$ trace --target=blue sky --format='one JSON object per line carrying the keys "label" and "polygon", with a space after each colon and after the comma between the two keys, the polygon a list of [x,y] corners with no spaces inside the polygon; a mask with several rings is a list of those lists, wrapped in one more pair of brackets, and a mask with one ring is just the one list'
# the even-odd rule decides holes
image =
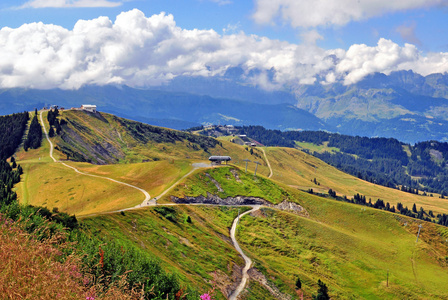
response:
{"label": "blue sky", "polygon": [[[309,28],[294,28],[281,20],[272,24],[258,24],[252,19],[256,8],[254,0],[235,1],[189,0],[144,0],[108,1],[116,7],[69,7],[63,8],[53,7],[16,9],[33,1],[4,0],[0,5],[0,27],[18,27],[25,23],[40,22],[60,25],[70,30],[79,19],[92,19],[101,16],[107,16],[113,20],[121,12],[136,8],[144,12],[146,16],[163,12],[173,15],[178,26],[188,29],[213,29],[219,33],[225,28],[233,28],[243,31],[248,34],[254,34],[296,43],[302,42],[300,34]],[[403,27],[414,28],[415,37],[423,51],[448,51],[448,6],[442,4],[428,7],[422,7],[394,12],[386,12],[377,16],[359,21],[351,21],[344,25],[326,26],[315,26],[324,38],[317,43],[326,49],[339,47],[346,48],[355,43],[376,44],[379,37],[393,40],[400,44],[416,41],[401,37],[398,28]],[[48,6],[57,1],[46,1]],[[68,3],[75,1],[64,1]]]}
{"label": "blue sky", "polygon": [[[448,0],[312,0],[89,0],[42,0],[20,1],[3,0],[0,5],[0,24],[7,47],[0,46],[0,54],[8,58],[0,59],[0,87],[21,86],[38,74],[45,76],[29,86],[43,88],[58,87],[75,88],[85,84],[123,83],[138,86],[160,84],[178,75],[211,76],[224,72],[226,68],[237,65],[247,70],[255,68],[268,70],[274,68],[277,72],[273,85],[268,86],[264,77],[253,79],[268,88],[297,83],[305,84],[314,83],[318,76],[326,76],[326,82],[342,81],[347,84],[355,82],[371,72],[389,72],[401,69],[411,69],[423,75],[448,71]],[[122,24],[107,32],[105,23],[94,22],[101,16],[105,16],[112,26],[121,13],[124,20],[138,19],[141,23],[132,25],[132,30],[140,32],[140,24],[146,33],[129,41],[121,35],[126,24]],[[127,54],[140,55],[145,62],[140,65],[116,55],[124,55],[119,39],[125,43],[134,42],[142,37],[146,38],[127,50]],[[169,37],[155,41],[150,38],[156,29],[150,25],[160,21],[151,16],[159,16]],[[168,56],[159,57],[163,63],[153,61],[153,51],[169,43],[173,45]],[[49,63],[60,69],[59,77],[50,76],[44,65]],[[89,24],[83,34],[73,29],[79,20],[87,20]],[[35,69],[29,71],[22,68],[25,62],[42,59],[42,65],[34,61]],[[27,50],[25,35],[39,42]],[[143,43],[148,57],[144,58],[137,48]],[[179,42],[191,41],[196,47],[185,48]],[[68,55],[73,61],[69,65],[63,62],[62,55]],[[43,22],[46,28],[31,27],[32,22]],[[71,48],[74,40],[83,43],[83,47]],[[48,25],[57,25],[68,30],[68,33]],[[187,62],[181,60],[188,55],[196,58]],[[93,44],[98,48],[88,51],[86,47]],[[95,74],[108,77],[104,79],[95,78]],[[337,57],[331,63],[329,57]],[[90,61],[94,55],[95,64]],[[217,34],[210,34],[210,29]]]}

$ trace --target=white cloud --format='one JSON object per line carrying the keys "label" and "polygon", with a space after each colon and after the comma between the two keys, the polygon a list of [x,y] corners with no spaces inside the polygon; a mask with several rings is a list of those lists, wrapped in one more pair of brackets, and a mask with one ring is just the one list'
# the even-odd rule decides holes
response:
{"label": "white cloud", "polygon": [[407,44],[403,47],[401,47],[389,40],[384,39],[380,39],[376,47],[369,47],[365,45],[352,45],[346,53],[343,59],[336,65],[336,70],[339,74],[344,75],[344,83],[347,84],[356,83],[367,75],[376,72],[381,72],[387,74],[393,71],[401,69],[403,64],[410,63],[415,63],[419,61],[419,53],[415,45]]}
{"label": "white cloud", "polygon": [[116,83],[139,87],[163,84],[177,76],[213,76],[223,74],[229,67],[242,66],[247,81],[268,89],[275,89],[286,85],[311,84],[319,80],[325,83],[340,82],[347,84],[354,83],[374,72],[388,73],[395,70],[410,69],[424,75],[431,73],[448,71],[448,53],[431,53],[423,56],[414,45],[406,44],[402,47],[390,40],[380,39],[377,46],[353,45],[346,51],[342,49],[324,50],[313,42],[321,36],[311,30],[304,38],[310,42],[299,45],[243,33],[221,35],[213,30],[186,30],[177,26],[172,15],[160,14],[147,17],[138,9],[119,14],[114,22],[106,17],[78,21],[71,31],[58,26],[39,23],[25,24],[15,29],[5,27],[0,30],[0,87],[62,88],[73,89],[89,84],[105,84]]}
{"label": "white cloud", "polygon": [[27,2],[18,8],[24,9],[22,8],[75,8],[110,7],[116,7],[122,5],[122,2],[118,2],[106,0],[33,0]]}
{"label": "white cloud", "polygon": [[426,7],[430,7],[446,3],[446,0],[408,0],[404,1],[400,0],[314,0],[310,1],[304,0],[255,0],[256,4],[256,9],[253,15],[254,20],[260,24],[272,24],[279,21],[290,24],[293,28],[306,27],[344,25],[352,21],[362,20],[388,13]]}

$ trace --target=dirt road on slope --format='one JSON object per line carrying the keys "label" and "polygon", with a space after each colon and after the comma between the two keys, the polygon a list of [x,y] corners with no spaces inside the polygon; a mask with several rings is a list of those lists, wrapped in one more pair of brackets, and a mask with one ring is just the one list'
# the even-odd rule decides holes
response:
{"label": "dirt road on slope", "polygon": [[239,285],[234,292],[230,295],[229,299],[232,300],[236,300],[239,295],[243,290],[249,277],[248,272],[252,264],[252,260],[246,255],[245,254],[240,247],[236,239],[236,231],[238,223],[241,217],[245,215],[255,211],[259,209],[262,206],[254,206],[252,209],[240,215],[234,220],[232,225],[230,235],[231,233],[231,239],[233,243],[235,248],[241,255],[245,261],[246,264],[243,269],[242,274],[242,279]]}
{"label": "dirt road on slope", "polygon": [[269,161],[266,154],[265,150],[262,148],[260,148],[263,153],[267,164],[270,171],[269,176],[268,174],[268,178],[271,178],[273,174],[273,170],[272,169]]}

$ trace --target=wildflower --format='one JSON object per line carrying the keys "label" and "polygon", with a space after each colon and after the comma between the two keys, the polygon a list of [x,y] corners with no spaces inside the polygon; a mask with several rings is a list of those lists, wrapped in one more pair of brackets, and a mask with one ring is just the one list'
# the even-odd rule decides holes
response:
{"label": "wildflower", "polygon": [[210,294],[207,293],[202,295],[201,294],[200,299],[203,300],[214,300],[212,299]]}

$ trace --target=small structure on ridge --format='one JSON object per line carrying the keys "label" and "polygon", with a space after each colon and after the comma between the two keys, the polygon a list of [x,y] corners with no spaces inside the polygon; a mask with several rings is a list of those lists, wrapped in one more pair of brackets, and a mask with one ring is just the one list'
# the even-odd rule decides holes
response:
{"label": "small structure on ridge", "polygon": [[211,161],[212,165],[220,165],[223,163],[221,162],[226,162],[227,165],[227,161],[231,161],[231,157],[229,156],[210,156],[209,159]]}
{"label": "small structure on ridge", "polygon": [[85,105],[81,105],[81,109],[89,112],[96,113],[97,109],[97,106],[96,105],[84,104]]}

